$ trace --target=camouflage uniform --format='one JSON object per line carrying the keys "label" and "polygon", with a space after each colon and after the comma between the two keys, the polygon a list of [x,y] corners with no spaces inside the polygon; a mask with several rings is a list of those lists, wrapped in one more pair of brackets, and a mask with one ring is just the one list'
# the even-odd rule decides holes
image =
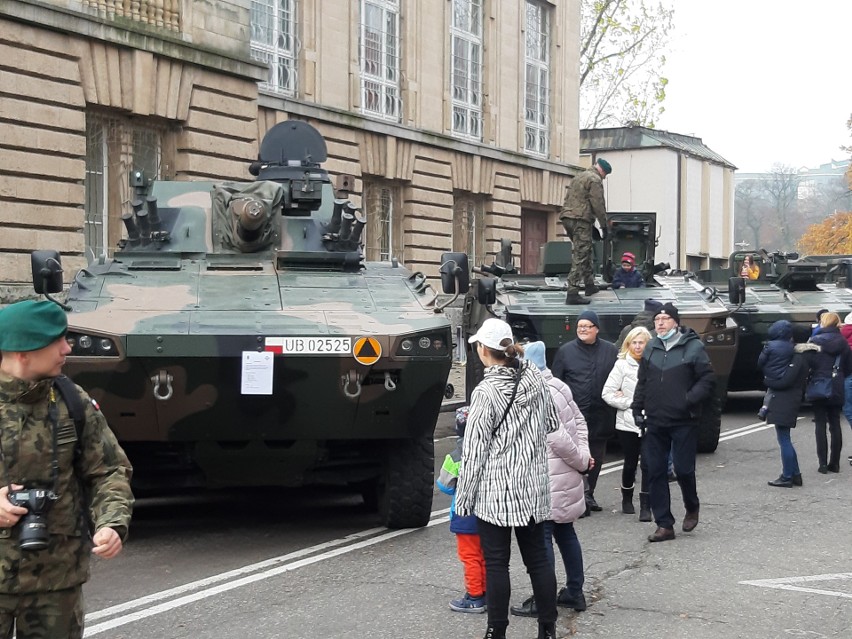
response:
{"label": "camouflage uniform", "polygon": [[571,270],[568,277],[568,293],[576,294],[581,286],[589,287],[595,285],[592,267],[592,228],[596,218],[602,229],[606,229],[606,208],[603,190],[603,181],[597,169],[592,167],[574,178],[569,185],[560,215],[560,220],[573,245]]}
{"label": "camouflage uniform", "polygon": [[[0,638],[10,638],[16,621],[18,638],[62,639],[82,637],[83,613],[81,586],[89,577],[89,563],[92,546],[91,534],[104,527],[113,528],[123,541],[127,535],[133,502],[130,486],[131,465],[97,406],[81,388],[77,388],[85,407],[85,423],[79,453],[75,453],[77,438],[77,429],[65,403],[49,379],[33,383],[0,373],[0,439],[5,460],[0,479],[32,488],[53,488],[51,465],[53,457],[52,423],[48,415],[49,402],[54,398],[58,408],[57,455],[59,464],[57,492],[59,496],[47,512],[49,544],[45,550],[21,550],[18,543],[19,525],[0,529]],[[95,530],[88,530],[89,518]]]}

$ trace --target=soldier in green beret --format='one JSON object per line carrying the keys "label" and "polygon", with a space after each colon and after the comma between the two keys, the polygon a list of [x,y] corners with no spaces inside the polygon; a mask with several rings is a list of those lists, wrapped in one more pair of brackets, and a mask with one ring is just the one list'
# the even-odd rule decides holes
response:
{"label": "soldier in green beret", "polygon": [[[67,402],[60,396],[56,380],[71,349],[66,341],[67,319],[61,308],[50,301],[27,301],[9,305],[0,312],[0,479],[0,608],[0,638],[11,638],[14,630],[18,639],[75,639],[83,637],[82,585],[88,578],[91,553],[110,560],[121,551],[131,518],[133,499],[130,487],[131,466],[96,403],[80,387],[76,387],[85,420],[80,431]],[[36,495],[47,495],[35,509],[44,511],[44,526],[34,524],[32,505]],[[27,507],[11,503],[28,495]]]}
{"label": "soldier in green beret", "polygon": [[[572,265],[567,281],[567,289],[566,304],[589,304],[588,296],[598,292],[599,288],[595,285],[592,264],[592,231],[595,220],[600,224],[602,239],[606,239],[608,232],[603,186],[603,180],[613,171],[610,163],[600,157],[592,167],[574,178],[569,185],[559,219],[572,243]],[[579,290],[582,286],[585,291],[585,297],[579,296]]]}

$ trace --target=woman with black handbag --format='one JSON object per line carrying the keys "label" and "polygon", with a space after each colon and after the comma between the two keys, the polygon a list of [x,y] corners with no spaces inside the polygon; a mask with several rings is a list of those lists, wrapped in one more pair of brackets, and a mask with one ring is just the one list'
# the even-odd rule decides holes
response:
{"label": "woman with black handbag", "polygon": [[484,377],[471,393],[470,407],[456,493],[456,511],[459,516],[475,514],[486,567],[487,639],[505,639],[508,622],[510,591],[509,565],[512,531],[515,536],[530,578],[538,611],[539,639],[555,639],[556,603],[556,578],[553,564],[549,561],[545,544],[545,521],[551,517],[550,485],[547,460],[547,435],[560,427],[557,411],[542,377],[534,364],[518,358],[524,354],[521,345],[514,342],[510,325],[498,319],[489,317],[470,340],[484,366]]}
{"label": "woman with black handbag", "polygon": [[[811,372],[806,388],[806,399],[811,401],[814,411],[816,446],[819,464],[818,472],[824,474],[828,472],[838,473],[842,444],[842,434],[840,424],[840,414],[844,401],[844,378],[852,373],[852,352],[846,340],[841,334],[839,328],[841,321],[839,316],[833,312],[823,312],[820,317],[818,333],[810,338],[810,342],[819,346],[820,350],[811,356]],[[826,425],[830,436],[830,447],[826,433]]]}

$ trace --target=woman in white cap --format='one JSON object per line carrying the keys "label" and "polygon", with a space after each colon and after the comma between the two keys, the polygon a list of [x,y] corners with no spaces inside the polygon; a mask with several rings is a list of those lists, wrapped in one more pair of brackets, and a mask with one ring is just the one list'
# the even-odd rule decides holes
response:
{"label": "woman in white cap", "polygon": [[556,604],[556,581],[554,567],[548,559],[545,544],[544,523],[550,516],[551,507],[547,457],[547,435],[557,430],[560,424],[556,409],[542,378],[534,364],[520,359],[524,348],[515,343],[509,324],[490,317],[470,340],[484,366],[484,378],[472,392],[456,496],[456,513],[462,516],[472,514],[476,516],[486,567],[486,594],[488,623],[485,639],[504,639],[508,622],[510,591],[509,565],[512,534],[513,530],[532,583],[534,596],[538,607],[539,639],[555,638]]}

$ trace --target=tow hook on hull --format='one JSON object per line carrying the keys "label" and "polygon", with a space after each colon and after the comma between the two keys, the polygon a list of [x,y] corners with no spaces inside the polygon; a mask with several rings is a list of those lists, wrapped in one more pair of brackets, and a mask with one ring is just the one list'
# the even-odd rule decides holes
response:
{"label": "tow hook on hull", "polygon": [[385,377],[384,386],[388,391],[392,391],[396,390],[396,384],[393,380],[390,371],[385,371],[384,375]]}
{"label": "tow hook on hull", "polygon": [[[153,386],[153,392],[155,399],[162,401],[168,401],[173,395],[173,388],[172,384],[173,380],[173,376],[164,370],[160,370],[157,374],[151,377],[151,379]],[[161,386],[165,386],[165,392],[161,394],[160,390]]]}
{"label": "tow hook on hull", "polygon": [[[380,372],[360,378],[357,371],[353,369],[341,376],[341,382],[342,390],[345,396],[350,399],[354,399],[360,396],[363,384],[374,384],[379,382],[382,378]],[[397,388],[397,382],[392,371],[385,371],[383,374],[383,382],[384,388],[389,392],[394,392]]]}
{"label": "tow hook on hull", "polygon": [[342,389],[344,394],[347,398],[354,399],[360,396],[361,392],[361,383],[357,373],[355,370],[350,370],[349,372],[341,377]]}

